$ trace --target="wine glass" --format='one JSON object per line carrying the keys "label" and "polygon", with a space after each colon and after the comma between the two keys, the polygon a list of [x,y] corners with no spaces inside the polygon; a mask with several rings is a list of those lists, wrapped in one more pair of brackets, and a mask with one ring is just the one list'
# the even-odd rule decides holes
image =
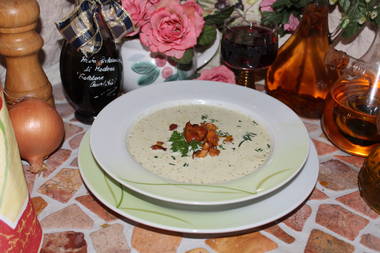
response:
{"label": "wine glass", "polygon": [[252,88],[255,88],[255,71],[264,69],[270,66],[276,58],[278,47],[278,35],[275,27],[270,27],[262,25],[247,17],[235,15],[225,21],[221,43],[221,59],[222,63],[232,70],[235,74],[237,84]]}

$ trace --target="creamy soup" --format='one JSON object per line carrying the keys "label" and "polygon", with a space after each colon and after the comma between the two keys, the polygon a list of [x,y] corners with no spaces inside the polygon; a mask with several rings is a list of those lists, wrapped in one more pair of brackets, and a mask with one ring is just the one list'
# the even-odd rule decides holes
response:
{"label": "creamy soup", "polygon": [[[203,184],[221,183],[242,177],[255,171],[265,163],[271,152],[271,140],[269,135],[262,126],[252,118],[236,111],[215,106],[194,104],[195,105],[183,105],[161,109],[139,119],[129,132],[127,139],[127,146],[130,153],[138,163],[148,170],[157,175],[177,182]],[[187,122],[194,124],[200,124],[204,122],[212,123],[218,128],[217,132],[220,137],[217,149],[221,152],[216,156],[208,156],[201,158],[193,158],[192,151],[185,155],[179,152],[173,152],[173,141],[169,141],[175,131],[177,135],[182,132]],[[152,145],[158,142],[163,143],[162,146],[167,150],[159,149],[152,149]],[[232,136],[232,141],[224,142],[223,136]],[[174,130],[168,128],[174,124],[179,127]]]}

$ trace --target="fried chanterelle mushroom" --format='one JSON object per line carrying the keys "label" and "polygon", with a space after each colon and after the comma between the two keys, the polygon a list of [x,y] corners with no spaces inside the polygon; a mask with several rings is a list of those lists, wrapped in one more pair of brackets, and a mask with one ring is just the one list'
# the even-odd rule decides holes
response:
{"label": "fried chanterelle mushroom", "polygon": [[[218,150],[219,140],[220,137],[217,132],[217,126],[211,123],[192,124],[189,122],[187,122],[184,131],[184,136],[187,142],[196,141],[201,142],[201,149],[193,153],[192,158],[202,158],[208,155],[213,156],[217,156],[220,154],[220,150]],[[232,140],[232,136],[228,137]]]}
{"label": "fried chanterelle mushroom", "polygon": [[[185,153],[189,150],[188,148],[192,142],[196,142],[200,147],[200,149],[192,153],[192,158],[203,158],[209,155],[213,157],[220,155],[220,150],[218,150],[219,142],[220,138],[223,138],[223,143],[233,142],[233,137],[230,135],[225,135],[219,136],[216,125],[212,123],[191,124],[190,122],[187,122],[183,130],[183,134],[182,135],[186,144]],[[165,151],[168,149],[164,147],[164,142],[158,141],[153,145],[151,147],[152,150],[161,150]],[[169,127],[169,131],[173,131],[177,129],[179,125],[172,123]],[[180,140],[179,143],[183,146]],[[178,132],[175,133],[179,134]]]}

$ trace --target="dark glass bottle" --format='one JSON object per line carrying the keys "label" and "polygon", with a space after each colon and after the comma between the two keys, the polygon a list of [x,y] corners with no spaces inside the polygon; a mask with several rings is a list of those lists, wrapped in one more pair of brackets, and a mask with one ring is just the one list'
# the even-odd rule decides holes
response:
{"label": "dark glass bottle", "polygon": [[73,106],[75,110],[75,115],[76,119],[85,124],[91,124],[97,115],[103,108],[120,94],[122,75],[122,65],[117,48],[102,20],[99,17],[99,24],[103,39],[102,49],[94,55],[88,57],[78,51],[69,43],[65,40],[60,57],[60,71],[63,88],[67,98]]}

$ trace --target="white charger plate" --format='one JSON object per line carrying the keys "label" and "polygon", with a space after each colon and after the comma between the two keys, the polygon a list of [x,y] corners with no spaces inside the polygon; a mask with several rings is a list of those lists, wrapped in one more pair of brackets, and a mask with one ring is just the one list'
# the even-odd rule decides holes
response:
{"label": "white charger plate", "polygon": [[[236,203],[260,197],[273,191],[284,185],[296,175],[302,167],[307,158],[309,150],[309,138],[304,124],[294,112],[278,100],[261,92],[240,86],[217,82],[192,80],[194,81],[175,81],[158,85],[144,87],[127,93],[113,101],[100,112],[93,124],[90,137],[90,145],[95,158],[100,165],[109,175],[122,184],[139,193],[164,201],[192,205],[218,205]],[[129,130],[138,119],[154,110],[180,104],[193,104],[191,103],[219,106],[238,111],[249,116],[255,120],[269,132],[272,140],[272,152],[270,157],[262,167],[254,172],[241,178],[221,184],[200,185],[192,184],[180,184],[160,177],[143,168],[139,163],[134,160],[127,150],[126,139]]]}
{"label": "white charger plate", "polygon": [[263,225],[279,219],[292,211],[305,201],[313,189],[318,178],[319,166],[318,157],[314,145],[310,143],[310,152],[309,157],[299,174],[285,185],[273,192],[260,198],[252,200],[246,203],[241,203],[228,206],[213,206],[209,209],[199,206],[187,206],[188,208],[178,205],[171,205],[166,202],[157,201],[147,198],[143,195],[136,194],[113,179],[105,172],[101,168],[95,160],[91,152],[89,141],[89,133],[86,133],[81,142],[78,156],[80,173],[88,189],[105,205],[109,208],[122,216],[139,223],[158,228],[173,231],[187,233],[224,233],[245,230]]}

